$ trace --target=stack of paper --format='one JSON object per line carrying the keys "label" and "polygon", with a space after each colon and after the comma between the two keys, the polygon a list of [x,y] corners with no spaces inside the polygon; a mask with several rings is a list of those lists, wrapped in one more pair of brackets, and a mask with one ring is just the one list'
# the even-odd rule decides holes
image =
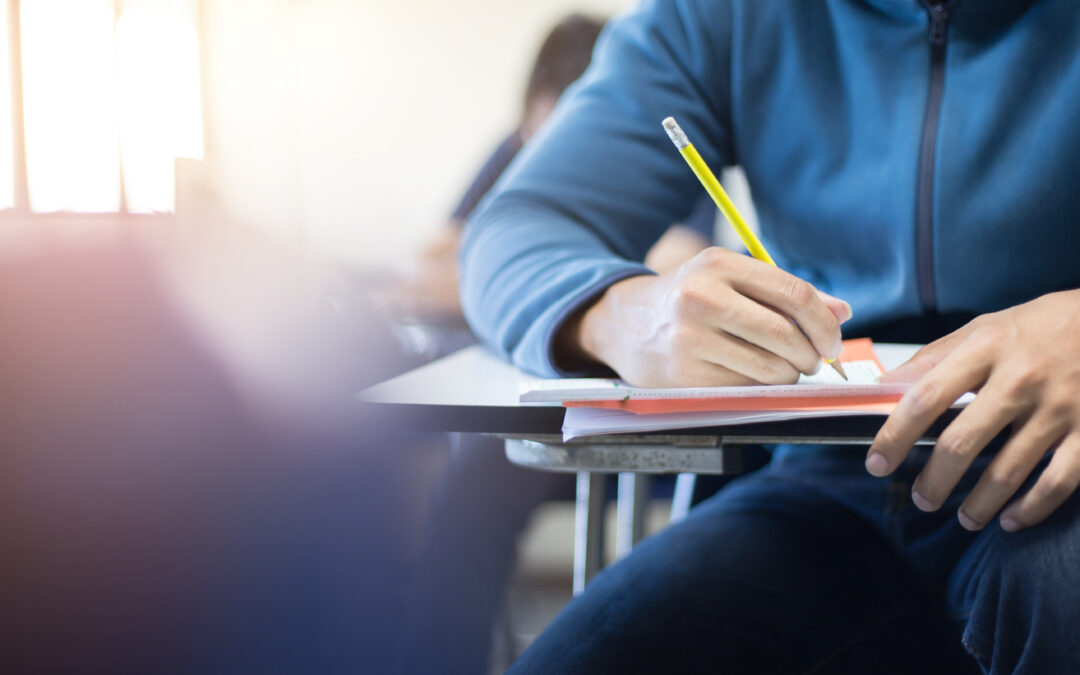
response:
{"label": "stack of paper", "polygon": [[[841,361],[849,378],[846,383],[832,368],[822,368],[815,376],[804,376],[794,385],[693,388],[648,388],[634,387],[621,380],[604,378],[536,380],[525,382],[520,395],[521,402],[560,402],[568,408],[562,431],[566,439],[595,434],[628,433],[846,415],[885,415],[892,411],[909,385],[879,385],[878,378],[884,370],[869,339],[846,341]],[[966,404],[967,398],[959,400],[956,405]]]}

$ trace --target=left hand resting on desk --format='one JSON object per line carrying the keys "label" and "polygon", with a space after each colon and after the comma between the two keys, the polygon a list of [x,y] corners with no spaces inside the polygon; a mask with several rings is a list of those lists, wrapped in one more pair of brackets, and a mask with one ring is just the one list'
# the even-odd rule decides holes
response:
{"label": "left hand resting on desk", "polygon": [[1063,503],[1080,484],[1080,290],[1046,295],[1028,303],[975,319],[963,328],[921,349],[909,362],[882,376],[881,382],[915,382],[878,433],[867,456],[867,468],[873,475],[884,476],[895,469],[930,425],[963,393],[977,390],[978,396],[941,434],[926,466],[913,484],[912,499],[920,509],[930,511],[940,507],[973,460],[996,435],[1011,423],[1011,435],[961,506],[958,516],[962,526],[973,531],[984,527],[1021,486],[1048,450],[1055,453],[1034,486],[1001,514],[1001,525],[1007,532],[1038,524]]}

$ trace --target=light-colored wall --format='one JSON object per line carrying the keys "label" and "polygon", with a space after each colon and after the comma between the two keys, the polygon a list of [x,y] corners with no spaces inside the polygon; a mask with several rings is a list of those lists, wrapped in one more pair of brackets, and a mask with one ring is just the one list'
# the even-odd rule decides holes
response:
{"label": "light-colored wall", "polygon": [[605,17],[631,7],[633,0],[548,0],[536,2],[497,0],[359,0],[203,0],[207,91],[207,174],[228,213],[243,222],[302,245],[315,254],[379,265],[412,253],[441,222],[493,146],[517,123],[525,78],[543,35],[560,17],[575,10]]}

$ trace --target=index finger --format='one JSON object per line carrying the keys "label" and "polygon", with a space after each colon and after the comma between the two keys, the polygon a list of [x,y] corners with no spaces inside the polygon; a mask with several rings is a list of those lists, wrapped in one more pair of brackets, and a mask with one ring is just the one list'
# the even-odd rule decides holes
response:
{"label": "index finger", "polygon": [[745,274],[737,275],[731,282],[732,287],[741,294],[773,308],[792,319],[806,335],[817,352],[828,360],[839,358],[843,348],[839,321],[819,296],[815,288],[809,283],[771,265],[752,259],[746,259],[747,264],[753,263]]}
{"label": "index finger", "polygon": [[978,354],[968,341],[959,346],[908,390],[877,434],[867,455],[866,465],[869,472],[877,476],[887,475],[898,465],[931,425],[962,395],[977,388],[985,382],[990,370],[989,361]]}

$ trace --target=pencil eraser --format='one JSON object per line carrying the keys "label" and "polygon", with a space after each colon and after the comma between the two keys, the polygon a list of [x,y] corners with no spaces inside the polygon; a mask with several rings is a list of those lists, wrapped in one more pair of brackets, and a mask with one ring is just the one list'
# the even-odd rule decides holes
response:
{"label": "pencil eraser", "polygon": [[671,141],[681,150],[690,144],[688,138],[674,118],[669,116],[663,120],[662,124]]}

